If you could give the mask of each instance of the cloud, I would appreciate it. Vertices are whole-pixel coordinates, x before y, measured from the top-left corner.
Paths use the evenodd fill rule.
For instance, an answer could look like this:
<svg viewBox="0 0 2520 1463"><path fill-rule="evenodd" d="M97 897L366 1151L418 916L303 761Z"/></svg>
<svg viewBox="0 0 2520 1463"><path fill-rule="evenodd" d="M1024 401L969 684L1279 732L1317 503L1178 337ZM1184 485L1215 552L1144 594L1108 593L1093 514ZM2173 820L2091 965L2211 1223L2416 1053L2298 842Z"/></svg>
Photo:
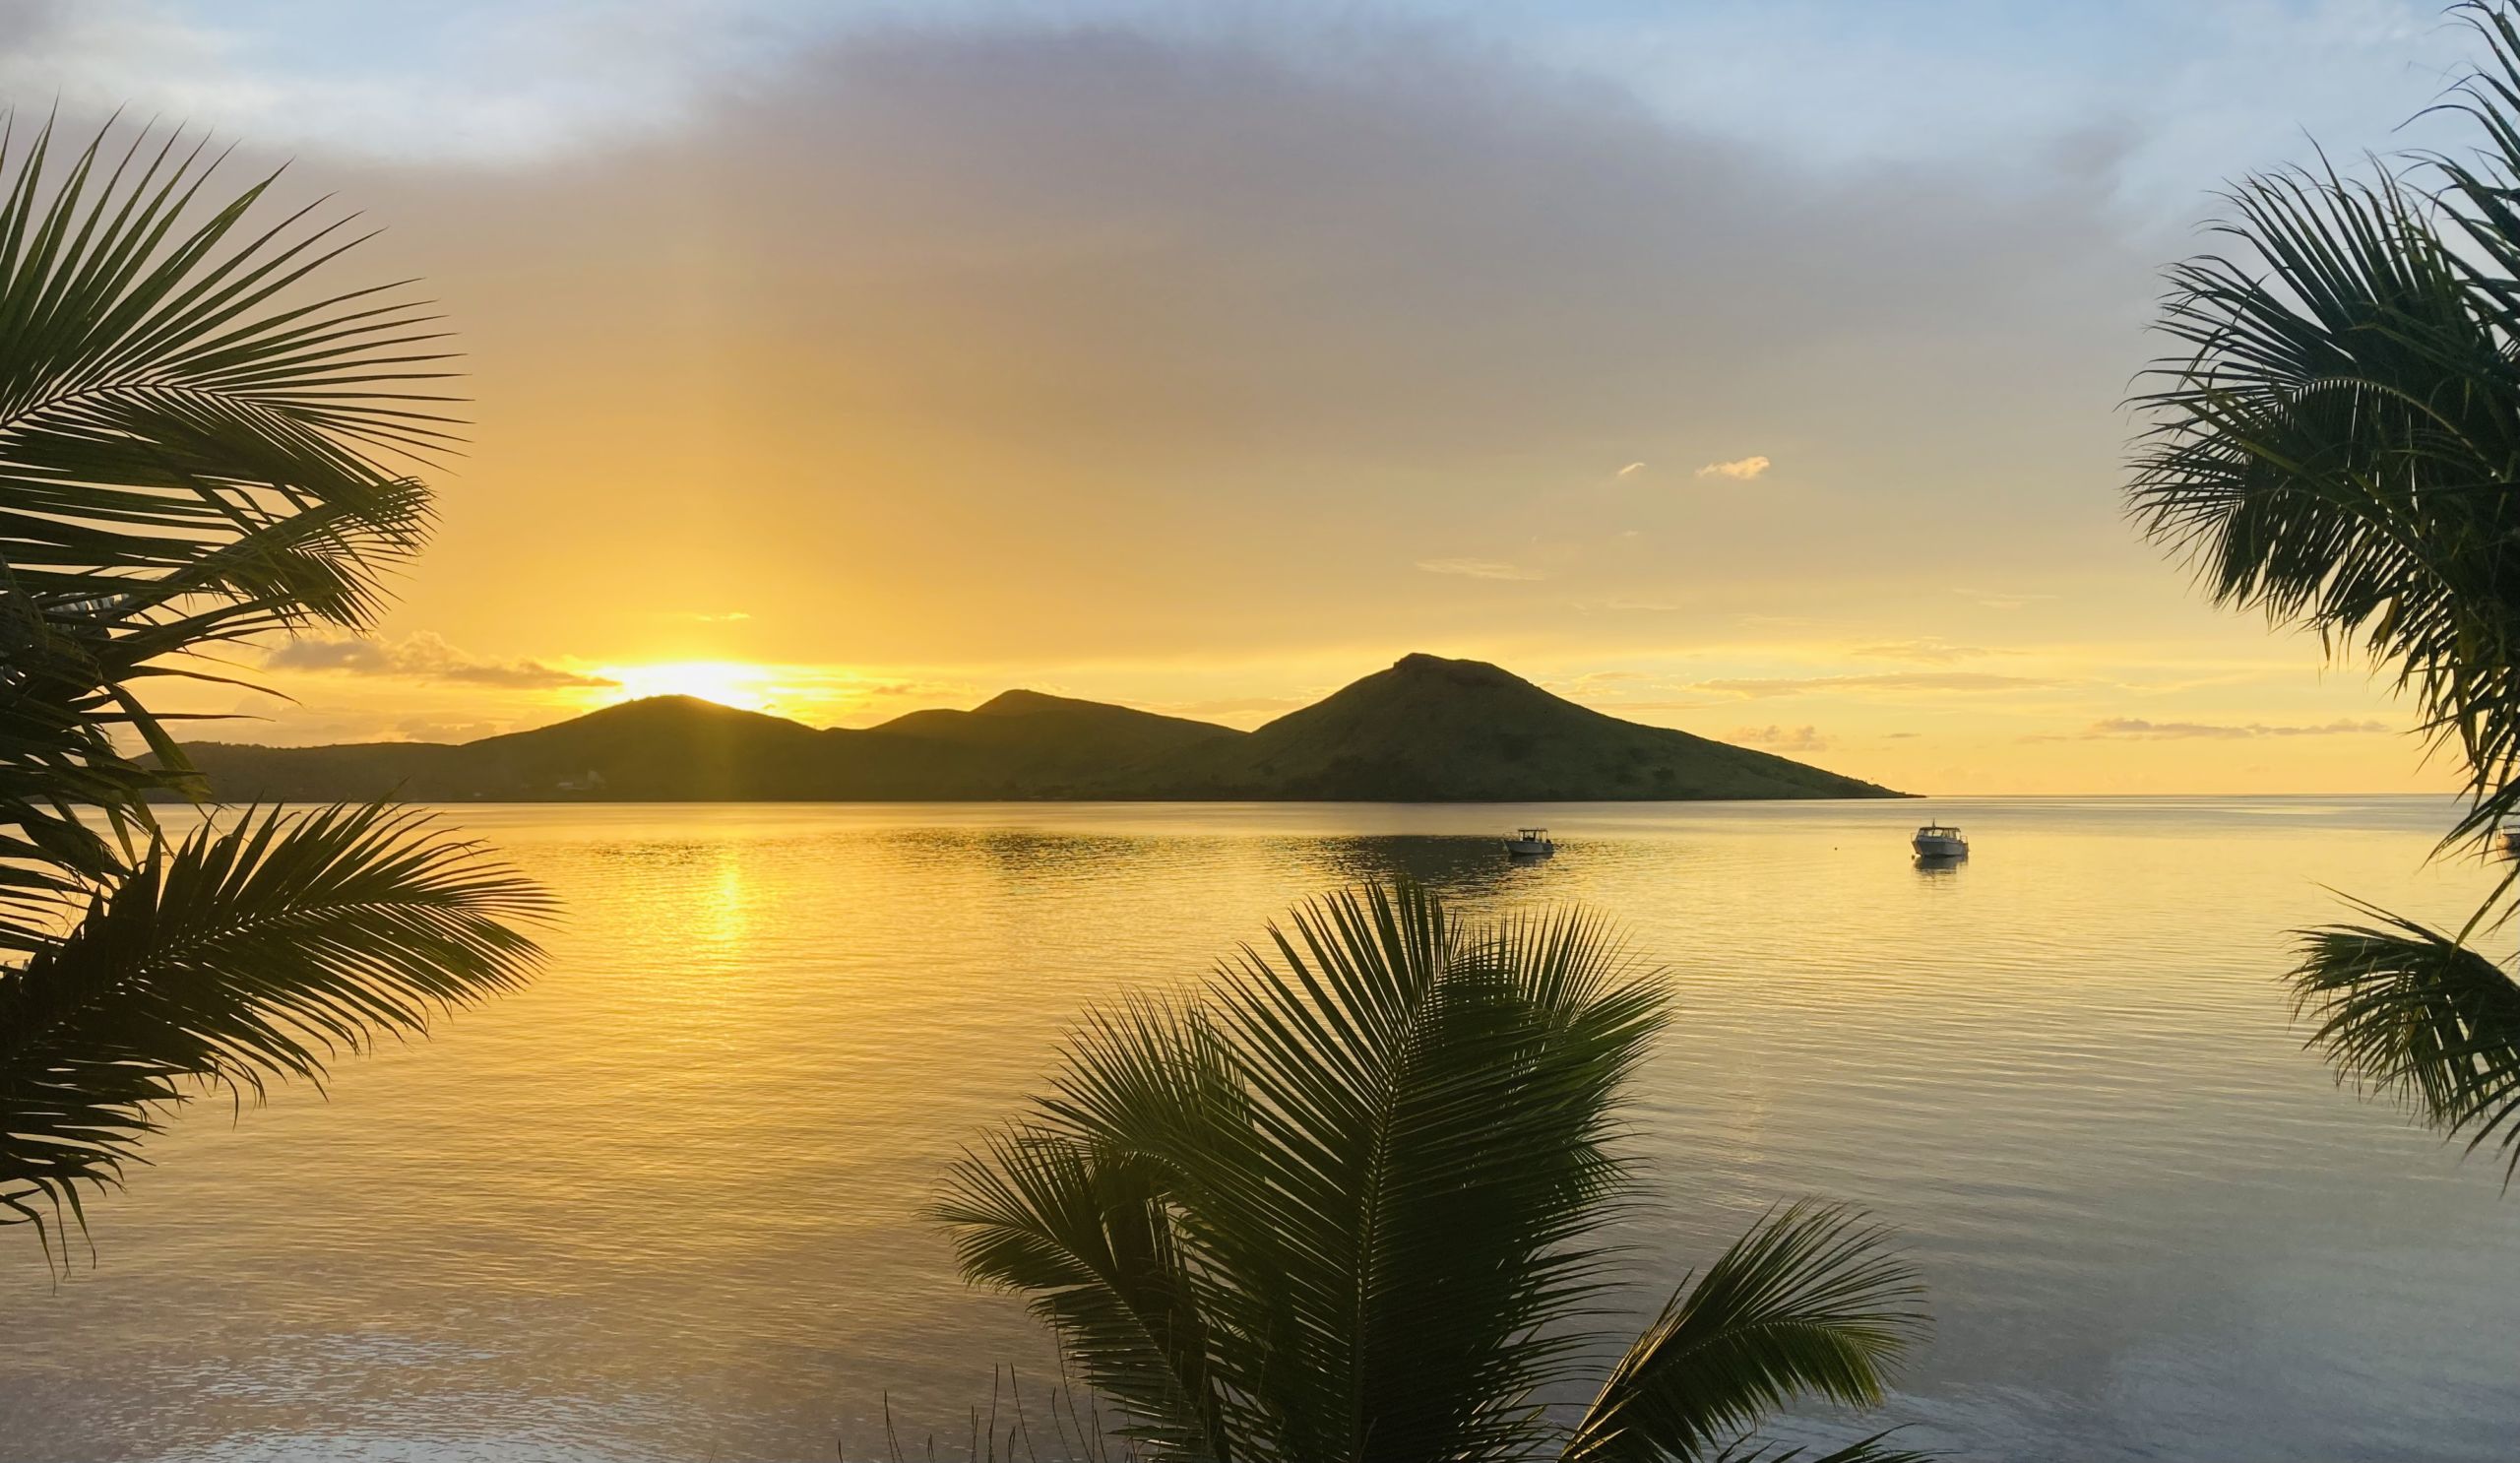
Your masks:
<svg viewBox="0 0 2520 1463"><path fill-rule="evenodd" d="M2050 593L1955 588L1952 592L1974 601L1983 606L2000 610L2019 609L2034 602L2052 601L2059 597Z"/></svg>
<svg viewBox="0 0 2520 1463"><path fill-rule="evenodd" d="M1632 462L1617 470L1613 477L1619 478L1627 478L1645 470L1647 466L1643 461Z"/></svg>
<svg viewBox="0 0 2520 1463"><path fill-rule="evenodd" d="M1931 664L1948 664L1961 660L1986 656L1998 653L1985 648L1953 644L1931 636L1858 648L1851 653L1860 658L1893 660Z"/></svg>
<svg viewBox="0 0 2520 1463"><path fill-rule="evenodd" d="M2034 739L2133 739L2154 740L2199 738L2217 739L2379 734L2397 730L2377 720L2343 720L2315 725L2219 724L2184 722L2159 722L2128 718L2111 718L2096 722L2081 732Z"/></svg>
<svg viewBox="0 0 2520 1463"><path fill-rule="evenodd" d="M1699 477L1721 477L1745 481L1756 479L1766 473L1772 465L1771 460L1764 455L1754 455L1735 460L1709 463L1696 470L1695 476Z"/></svg>
<svg viewBox="0 0 2520 1463"><path fill-rule="evenodd" d="M1721 738L1728 742L1777 752L1808 753L1822 751L1830 745L1830 740L1809 724L1795 729L1772 725L1762 728L1737 728Z"/></svg>
<svg viewBox="0 0 2520 1463"><path fill-rule="evenodd" d="M1922 733L1911 731L1902 731L1885 733L1885 739L1910 739L1919 737Z"/></svg>
<svg viewBox="0 0 2520 1463"><path fill-rule="evenodd" d="M1704 700L1686 701L1670 700L1644 701L1624 700L1595 704L1592 708L1607 715L1621 715L1631 712L1665 712L1698 710L1725 703Z"/></svg>
<svg viewBox="0 0 2520 1463"><path fill-rule="evenodd" d="M2049 678L1964 671L1896 672L1809 677L1734 678L1697 682L1692 688L1747 698L1758 699L1822 692L1878 690L1889 691L1985 692L2058 688L2072 682Z"/></svg>
<svg viewBox="0 0 2520 1463"><path fill-rule="evenodd" d="M1535 581L1546 578L1544 572L1498 561L1462 557L1418 560L1415 567L1429 573L1494 580L1517 581Z"/></svg>
<svg viewBox="0 0 2520 1463"><path fill-rule="evenodd" d="M739 610L717 612L692 610L667 612L663 617L680 621L707 624L733 623L748 621L752 618L750 613Z"/></svg>
<svg viewBox="0 0 2520 1463"><path fill-rule="evenodd" d="M368 637L296 637L277 647L264 656L264 668L317 671L469 683L518 689L596 688L616 686L617 680L562 669L535 660L499 661L472 657L432 632L417 632L392 644Z"/></svg>

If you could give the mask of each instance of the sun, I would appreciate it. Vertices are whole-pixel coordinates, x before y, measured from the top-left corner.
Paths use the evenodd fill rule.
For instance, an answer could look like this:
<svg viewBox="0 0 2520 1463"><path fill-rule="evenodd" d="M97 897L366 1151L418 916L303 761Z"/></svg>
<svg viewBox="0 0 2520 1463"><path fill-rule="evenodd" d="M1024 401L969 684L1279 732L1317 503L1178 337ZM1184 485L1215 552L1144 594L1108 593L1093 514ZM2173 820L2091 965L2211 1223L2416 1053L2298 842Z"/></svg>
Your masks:
<svg viewBox="0 0 2520 1463"><path fill-rule="evenodd" d="M683 661L603 668L602 673L619 684L618 699L627 700L669 695L690 696L740 709L756 711L767 709L773 697L773 674L765 668L738 662L717 661Z"/></svg>

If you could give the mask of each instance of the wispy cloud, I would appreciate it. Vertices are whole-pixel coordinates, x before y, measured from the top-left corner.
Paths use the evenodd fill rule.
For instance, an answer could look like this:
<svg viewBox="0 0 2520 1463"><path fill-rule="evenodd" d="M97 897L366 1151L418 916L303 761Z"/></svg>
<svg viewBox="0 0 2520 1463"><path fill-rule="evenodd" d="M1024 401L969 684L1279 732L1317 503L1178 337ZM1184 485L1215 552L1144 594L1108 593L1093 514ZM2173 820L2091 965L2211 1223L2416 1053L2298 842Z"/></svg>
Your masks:
<svg viewBox="0 0 2520 1463"><path fill-rule="evenodd" d="M1728 742L1776 752L1807 753L1825 750L1831 742L1814 726L1806 725L1796 728L1787 728L1772 724L1764 728L1737 728L1721 738Z"/></svg>
<svg viewBox="0 0 2520 1463"><path fill-rule="evenodd" d="M1617 470L1613 477L1617 478L1628 478L1645 470L1647 466L1643 461L1629 463Z"/></svg>
<svg viewBox="0 0 2520 1463"><path fill-rule="evenodd" d="M2159 722L2129 718L2111 718L2096 722L2080 732L2032 738L2045 740L2134 739L2154 740L2197 738L2221 739L2377 734L2397 730L2378 720L2343 720L2317 725L2221 724L2186 722Z"/></svg>
<svg viewBox="0 0 2520 1463"><path fill-rule="evenodd" d="M2050 601L2059 597L2050 593L1964 588L1955 587L1953 593L1972 600L1984 607L2002 610L2019 609L2034 602Z"/></svg>
<svg viewBox="0 0 2520 1463"><path fill-rule="evenodd" d="M1418 560L1416 566L1425 572L1482 579L1512 581L1536 581L1547 577L1543 571L1500 561L1462 557Z"/></svg>
<svg viewBox="0 0 2520 1463"><path fill-rule="evenodd" d="M685 622L712 624L744 622L752 618L750 613L738 610L718 612L687 610L669 612L663 617Z"/></svg>
<svg viewBox="0 0 2520 1463"><path fill-rule="evenodd" d="M1945 664L1996 654L1987 648L1954 644L1931 636L1856 648L1851 654L1860 658L1891 660L1929 664Z"/></svg>
<svg viewBox="0 0 2520 1463"><path fill-rule="evenodd" d="M1732 461L1712 462L1697 469L1694 475L1699 477L1721 477L1744 481L1757 479L1772 467L1771 459L1763 455L1753 455Z"/></svg>
<svg viewBox="0 0 2520 1463"><path fill-rule="evenodd" d="M262 660L265 668L321 671L480 684L518 689L598 688L619 685L613 678L573 671L532 660L504 661L475 657L453 646L433 632L417 632L392 644L368 637L298 637L274 649Z"/></svg>
<svg viewBox="0 0 2520 1463"><path fill-rule="evenodd" d="M2048 678L1967 671L1919 671L1805 677L1732 678L1698 682L1691 688L1755 699L1840 691L1911 691L1984 692L2055 688L2071 682Z"/></svg>

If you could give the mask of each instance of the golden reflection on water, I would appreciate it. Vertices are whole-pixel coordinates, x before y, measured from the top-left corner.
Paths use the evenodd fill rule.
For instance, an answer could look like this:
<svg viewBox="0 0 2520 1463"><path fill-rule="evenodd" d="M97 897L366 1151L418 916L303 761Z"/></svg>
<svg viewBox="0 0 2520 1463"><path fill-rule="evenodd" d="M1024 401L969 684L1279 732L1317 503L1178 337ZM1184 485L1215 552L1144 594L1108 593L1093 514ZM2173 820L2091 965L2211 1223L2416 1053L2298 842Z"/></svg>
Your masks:
<svg viewBox="0 0 2520 1463"><path fill-rule="evenodd" d="M2339 1093L2288 1031L2276 986L2284 927L2332 916L2321 882L2439 919L2459 916L2488 878L2472 866L2423 867L2443 807L2426 799L2186 799L1669 807L467 807L454 813L565 897L545 979L416 1045L340 1067L329 1102L296 1090L235 1123L205 1107L157 1146L131 1191L96 1206L97 1268L51 1292L30 1250L0 1280L16 1328L0 1349L0 1456L54 1458L789 1458L872 1450L878 1398L950 1439L1003 1360L1040 1374L1046 1351L1014 1302L964 1293L937 1237L915 1217L943 1161L1035 1087L1058 1033L1089 1003L1131 986L1192 980L1292 900L1340 883L1412 876L1477 908L1578 898L1612 912L1672 975L1681 1016L1642 1080L1636 1124L1665 1202L1628 1228L1644 1277L1668 1285L1776 1199L1815 1192L1863 1201L1903 1229L1930 1278L1939 1333L1891 1411L1923 1442L1982 1457L2506 1457L2520 1393L2499 1346L2520 1327L2520 1210L2497 1197L2495 1175ZM1949 868L1914 864L1904 842L1927 813L1968 827L1977 857ZM1551 824L1565 852L1541 864L1507 864L1493 839L1522 821Z"/></svg>

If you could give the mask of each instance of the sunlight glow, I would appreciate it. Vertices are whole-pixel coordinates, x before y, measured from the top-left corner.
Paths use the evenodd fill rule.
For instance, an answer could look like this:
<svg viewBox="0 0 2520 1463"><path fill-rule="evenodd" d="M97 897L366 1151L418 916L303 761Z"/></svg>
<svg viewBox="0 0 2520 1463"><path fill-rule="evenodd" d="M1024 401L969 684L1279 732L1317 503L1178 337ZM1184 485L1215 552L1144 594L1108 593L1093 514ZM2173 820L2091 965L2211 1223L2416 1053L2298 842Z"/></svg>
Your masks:
<svg viewBox="0 0 2520 1463"><path fill-rule="evenodd" d="M775 699L774 675L767 668L738 662L717 661L686 661L655 664L605 667L600 673L620 684L612 699L622 701L667 695L692 696L739 709L758 711L767 709Z"/></svg>

